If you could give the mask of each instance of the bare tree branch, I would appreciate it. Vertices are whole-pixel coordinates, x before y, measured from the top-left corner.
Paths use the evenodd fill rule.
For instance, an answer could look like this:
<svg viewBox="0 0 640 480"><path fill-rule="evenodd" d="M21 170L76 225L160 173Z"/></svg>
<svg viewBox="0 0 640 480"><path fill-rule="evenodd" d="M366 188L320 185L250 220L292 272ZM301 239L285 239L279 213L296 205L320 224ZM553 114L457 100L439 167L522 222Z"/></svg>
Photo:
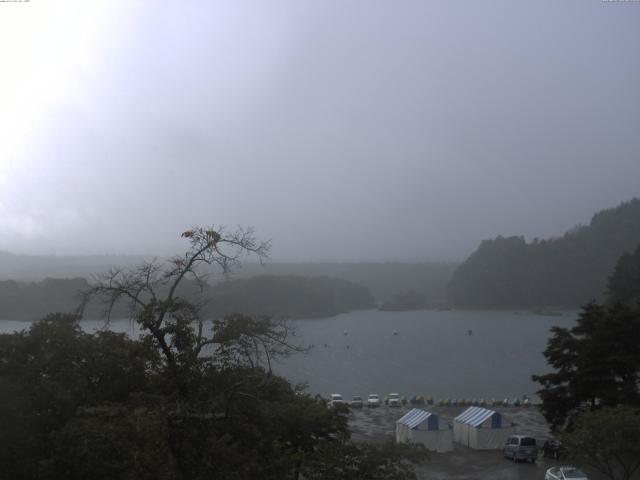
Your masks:
<svg viewBox="0 0 640 480"><path fill-rule="evenodd" d="M151 336L164 356L168 367L177 373L181 362L196 361L201 355L204 347L215 343L214 339L205 337L200 310L204 303L180 298L179 289L186 278L193 280L202 294L206 286L207 274L201 267L216 266L226 275L239 266L242 258L248 255L256 255L261 262L267 257L270 243L257 241L252 229L239 228L228 234L223 227L206 227L196 226L182 233L182 237L187 240L189 247L182 256L176 256L164 262L154 259L131 269L112 269L103 275L94 278L91 287L81 295L78 313L83 315L89 303L95 299L103 303L107 325L118 306L123 303L130 307L131 316L140 326L141 330Z"/></svg>

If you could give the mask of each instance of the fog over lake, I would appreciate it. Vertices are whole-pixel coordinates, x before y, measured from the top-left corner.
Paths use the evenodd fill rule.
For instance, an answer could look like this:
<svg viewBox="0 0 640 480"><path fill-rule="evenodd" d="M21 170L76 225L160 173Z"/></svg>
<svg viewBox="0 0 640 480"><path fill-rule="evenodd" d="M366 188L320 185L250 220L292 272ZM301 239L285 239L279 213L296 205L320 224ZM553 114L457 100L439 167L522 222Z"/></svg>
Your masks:
<svg viewBox="0 0 640 480"><path fill-rule="evenodd" d="M308 382L310 392L326 396L335 391L346 396L396 392L406 395L429 395L435 398L511 398L525 394L533 398L539 386L531 381L531 374L549 371L542 354L552 326L573 326L576 318L575 312L566 312L561 316L543 316L527 312L470 310L389 312L366 310L347 313L331 318L295 321L297 343L314 346L308 354L296 354L274 365L276 372L295 382ZM138 335L127 320L118 320L111 323L111 329ZM28 327L24 322L2 321L0 331L5 332ZM103 321L82 321L83 328L90 332L103 327Z"/></svg>
<svg viewBox="0 0 640 480"><path fill-rule="evenodd" d="M488 1L273 0L161 2L121 0L0 0L0 479L128 480L132 479L533 480L568 458L577 468L601 459L610 478L640 479L640 413L640 0ZM501 450L513 433L563 442L553 456L526 466L504 460ZM329 395L389 398L394 392L406 399L401 408L336 409ZM499 415L465 426L452 420L471 404L495 405ZM398 419L419 403L433 414L397 429ZM436 447L433 455L399 444L405 441Z"/></svg>

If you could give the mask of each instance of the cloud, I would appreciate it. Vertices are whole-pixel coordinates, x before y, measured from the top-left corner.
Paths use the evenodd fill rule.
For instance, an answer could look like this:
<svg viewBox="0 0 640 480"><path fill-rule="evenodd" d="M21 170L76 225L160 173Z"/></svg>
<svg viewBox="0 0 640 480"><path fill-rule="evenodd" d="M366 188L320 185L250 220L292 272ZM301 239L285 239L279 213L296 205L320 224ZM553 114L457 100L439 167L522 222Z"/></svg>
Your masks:
<svg viewBox="0 0 640 480"><path fill-rule="evenodd" d="M129 2L67 3L57 9L34 1L16 19L12 34L28 39L7 57L14 71L4 81L0 97L10 108L0 110L0 149L0 201L3 205L0 248L91 253L169 253L181 247L177 234L193 224L253 225L263 237L273 239L275 258L360 260L463 258L481 239L499 234L556 235L601 209L637 194L640 109L640 57L627 47L640 41L637 25L618 10L574 2L513 7L508 1L480 7L474 4L407 2L400 7L382 2L280 2L182 2L142 7Z"/></svg>

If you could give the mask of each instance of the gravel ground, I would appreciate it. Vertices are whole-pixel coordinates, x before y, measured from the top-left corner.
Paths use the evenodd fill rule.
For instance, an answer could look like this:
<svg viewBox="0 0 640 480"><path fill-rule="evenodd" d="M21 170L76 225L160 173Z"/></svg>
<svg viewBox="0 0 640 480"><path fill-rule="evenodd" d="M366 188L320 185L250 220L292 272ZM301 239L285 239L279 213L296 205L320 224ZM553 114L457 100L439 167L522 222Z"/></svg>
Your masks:
<svg viewBox="0 0 640 480"><path fill-rule="evenodd" d="M418 479L424 480L475 480L524 480L543 479L545 471L552 466L565 464L561 462L540 457L536 463L515 463L503 458L501 451L480 451L467 448L454 443L454 451L446 453L431 453L428 462L417 468ZM413 407L391 407L383 406L375 409L356 409L351 412L349 420L353 440L361 442L380 443L395 437L395 421ZM516 433L534 436L542 446L549 433L548 425L536 407L490 407L502 413L505 418L517 425ZM452 422L454 418L468 407L418 406L441 416L439 420ZM594 472L587 471L591 480L605 480L603 477Z"/></svg>

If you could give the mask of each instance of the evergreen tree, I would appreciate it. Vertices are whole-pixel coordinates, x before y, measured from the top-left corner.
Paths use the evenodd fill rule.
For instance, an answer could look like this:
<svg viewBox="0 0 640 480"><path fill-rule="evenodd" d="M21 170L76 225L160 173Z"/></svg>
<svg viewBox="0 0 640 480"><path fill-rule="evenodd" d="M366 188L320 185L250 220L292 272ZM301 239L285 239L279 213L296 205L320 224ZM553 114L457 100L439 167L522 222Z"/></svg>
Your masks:
<svg viewBox="0 0 640 480"><path fill-rule="evenodd" d="M640 243L633 254L626 253L619 259L613 273L609 278L607 296L610 303L620 302L629 306L637 306L640 302Z"/></svg>
<svg viewBox="0 0 640 480"><path fill-rule="evenodd" d="M542 411L554 429L566 425L576 413L586 410L593 410L603 406L631 405L640 406L640 320L640 310L618 304L609 306L592 303L585 306L579 316L576 326L570 329L554 327L544 354L555 372L543 375L534 375L533 380L539 382L543 388L538 392L543 402Z"/></svg>
<svg viewBox="0 0 640 480"><path fill-rule="evenodd" d="M640 199L634 199L615 208L602 211L594 215L589 225L573 228L561 237L527 243L522 236L506 237L499 236L493 240L485 240L456 270L449 285L450 298L454 305L463 307L496 308L531 308L555 306L575 307L591 300L601 300L606 286L607 279L622 254L635 248L640 242ZM623 278L622 283L630 287L629 279ZM620 272L626 276L632 272ZM636 276L635 281L636 286L639 281Z"/></svg>

